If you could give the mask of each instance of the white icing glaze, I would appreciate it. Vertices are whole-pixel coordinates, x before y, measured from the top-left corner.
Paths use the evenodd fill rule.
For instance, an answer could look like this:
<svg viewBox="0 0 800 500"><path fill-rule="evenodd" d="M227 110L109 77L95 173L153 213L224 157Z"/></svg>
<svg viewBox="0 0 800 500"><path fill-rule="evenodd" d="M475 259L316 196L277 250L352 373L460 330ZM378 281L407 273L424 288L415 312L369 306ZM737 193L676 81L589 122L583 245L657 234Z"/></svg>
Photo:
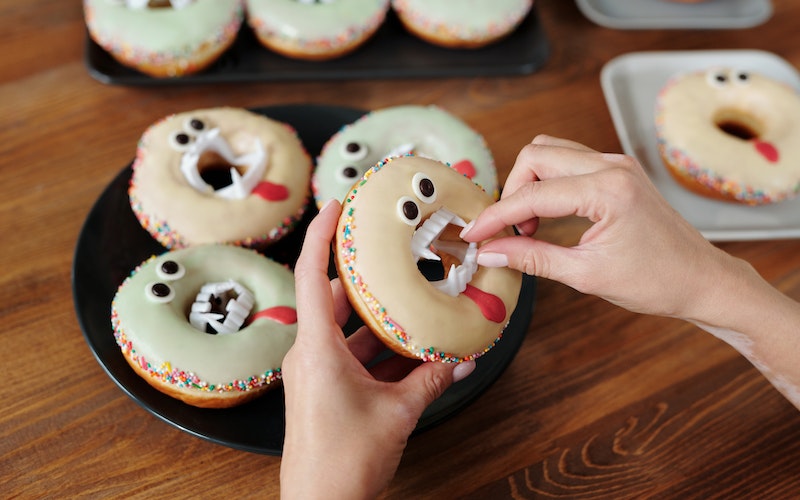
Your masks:
<svg viewBox="0 0 800 500"><path fill-rule="evenodd" d="M130 8L124 4L102 0L83 0L87 26L92 37L98 44L122 62L129 65L146 64L170 66L179 74L184 70L190 71L194 56L211 53L209 46L216 45L226 47L234 39L244 17L242 0L195 0L189 4L180 3L180 8Z"/></svg>
<svg viewBox="0 0 800 500"><path fill-rule="evenodd" d="M365 181L357 183L344 205L337 232L336 253L338 268L346 270L342 282L353 287L364 304L373 312L383 308L387 317L381 321L388 334L393 335L392 324L399 326L408 338L404 347L412 354L427 359L433 353L445 353L449 356L464 359L481 356L501 333L516 306L521 284L521 273L510 269L478 267L474 260L475 250L455 236L459 231L451 230L446 238L451 247L436 241L449 222L461 228L494 201L468 179L441 163L425 158L409 156L394 159L368 172ZM428 241L439 254L445 251L463 258L460 267L468 268L441 285L443 292L417 269L418 258L439 259L425 250ZM477 304L464 293L453 293L453 289L464 291L468 282L470 287L498 297L504 306L503 317L488 320ZM414 182L420 172L430 179L435 187L435 200L427 202L416 196ZM400 199L414 203L419 211L420 228L407 224L407 218L397 208ZM512 235L509 229L502 235Z"/></svg>
<svg viewBox="0 0 800 500"><path fill-rule="evenodd" d="M130 191L132 206L140 221L167 248L209 243L228 242L248 245L276 239L291 228L291 221L298 219L308 201L311 170L311 160L294 131L285 124L242 109L232 108L212 108L173 115L153 125L143 134L134 166ZM201 178L202 192L185 177L181 167L186 155L174 147L173 133L184 130L184 123L190 119L199 119L207 130L218 130L218 137L229 151L224 155L244 163L235 165L246 170L241 177L249 179L240 186L239 194L248 194L239 200L218 196ZM218 163L220 159L199 154L192 162L202 164L201 170ZM254 191L244 188L257 182ZM249 171L256 168L256 177ZM257 161L263 156L265 164Z"/></svg>
<svg viewBox="0 0 800 500"><path fill-rule="evenodd" d="M144 263L119 287L112 304L118 327L130 344L140 363L142 359L155 371L180 370L196 374L201 380L216 386L222 386L236 380L244 380L280 368L283 357L294 341L297 323L285 324L266 318L256 319L238 331L224 335L207 334L191 325L187 317L198 293L206 283L235 281L252 292L252 310L256 312L279 306L295 309L294 283L292 273L284 267L251 250L223 245L208 245L168 252ZM146 291L148 284L164 281L174 293L172 300L162 303L155 303L148 299ZM167 260L175 261L186 269L183 276L165 282L156 270Z"/></svg>
<svg viewBox="0 0 800 500"><path fill-rule="evenodd" d="M433 38L447 38L472 42L486 43L494 40L512 31L524 18L533 6L533 0L462 0L455 2L448 0L392 0L392 6L404 22Z"/></svg>
<svg viewBox="0 0 800 500"><path fill-rule="evenodd" d="M796 90L784 84L755 73L746 73L727 68L716 68L708 71L675 76L661 91L656 104L656 128L660 147L665 155L680 162L678 167L708 186L725 190L742 201L753 203L780 201L800 190L800 99ZM725 122L745 122L756 134L756 138L746 139L724 132L716 123ZM777 157L775 161L759 151L757 144L762 148L773 149Z"/></svg>
<svg viewBox="0 0 800 500"><path fill-rule="evenodd" d="M496 198L499 192L498 181L493 157L482 136L458 118L436 106L402 105L372 111L355 122L343 128L325 144L318 159L312 180L314 194L318 207L330 199L343 200L353 184L372 166L387 157L404 155L413 151L416 156L425 156L448 163L457 168L466 161L474 167L475 174L472 180ZM346 146L352 143L361 146L357 155L346 151ZM349 167L353 168L349 177L343 173Z"/></svg>
<svg viewBox="0 0 800 500"><path fill-rule="evenodd" d="M314 54L338 53L364 41L373 34L383 22L389 7L389 0L331 0L319 3L311 1L285 0L247 0L248 22L256 32L260 39L271 48Z"/></svg>

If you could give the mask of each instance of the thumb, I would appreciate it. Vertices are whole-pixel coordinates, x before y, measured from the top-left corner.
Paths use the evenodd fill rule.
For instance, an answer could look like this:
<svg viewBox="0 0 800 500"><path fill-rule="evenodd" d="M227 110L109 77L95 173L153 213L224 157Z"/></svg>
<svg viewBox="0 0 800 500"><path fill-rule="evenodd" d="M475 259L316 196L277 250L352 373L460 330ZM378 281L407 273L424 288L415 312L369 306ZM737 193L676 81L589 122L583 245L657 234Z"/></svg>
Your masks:
<svg viewBox="0 0 800 500"><path fill-rule="evenodd" d="M410 410L421 414L432 403L437 399L455 382L464 378L474 370L476 361L472 360L456 364L440 362L424 362L411 371L400 383L402 393L405 397Z"/></svg>

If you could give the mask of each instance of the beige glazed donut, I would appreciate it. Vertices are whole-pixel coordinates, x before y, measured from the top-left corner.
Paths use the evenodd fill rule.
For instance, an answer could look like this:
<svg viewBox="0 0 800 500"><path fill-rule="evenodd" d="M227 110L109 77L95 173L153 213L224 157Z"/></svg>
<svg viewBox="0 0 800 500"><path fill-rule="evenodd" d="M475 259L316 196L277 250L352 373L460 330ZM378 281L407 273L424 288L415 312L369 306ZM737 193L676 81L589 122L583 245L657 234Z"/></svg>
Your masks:
<svg viewBox="0 0 800 500"><path fill-rule="evenodd" d="M796 196L800 190L800 97L796 90L785 84L756 73L727 68L716 68L706 71L679 75L671 79L659 93L656 104L655 121L659 152L670 173L681 185L698 194L716 199L754 205L778 202Z"/></svg>
<svg viewBox="0 0 800 500"><path fill-rule="evenodd" d="M471 181L443 163L422 157L404 156L388 159L369 170L346 198L337 228L334 252L336 265L343 285L354 308L374 333L398 354L427 361L459 362L480 357L497 343L516 306L521 286L522 273L506 268L487 268L476 265L477 244L464 242L458 235L463 227L495 200ZM417 266L441 261L442 276L434 276L430 282ZM503 235L512 235L507 229Z"/></svg>
<svg viewBox="0 0 800 500"><path fill-rule="evenodd" d="M197 407L220 408L242 404L276 386L280 378L283 357L293 343L296 335L296 311L293 274L287 269L250 249L224 245L204 245L164 253L140 264L120 286L112 302L111 321L116 341L129 365L152 386L164 393Z"/></svg>
<svg viewBox="0 0 800 500"><path fill-rule="evenodd" d="M289 125L243 109L235 108L210 108L171 115L152 126L143 134L138 147L129 192L132 209L142 226L166 248L180 248L198 244L228 243L252 247L267 245L286 235L301 217L310 200L310 181L312 161L294 130Z"/></svg>

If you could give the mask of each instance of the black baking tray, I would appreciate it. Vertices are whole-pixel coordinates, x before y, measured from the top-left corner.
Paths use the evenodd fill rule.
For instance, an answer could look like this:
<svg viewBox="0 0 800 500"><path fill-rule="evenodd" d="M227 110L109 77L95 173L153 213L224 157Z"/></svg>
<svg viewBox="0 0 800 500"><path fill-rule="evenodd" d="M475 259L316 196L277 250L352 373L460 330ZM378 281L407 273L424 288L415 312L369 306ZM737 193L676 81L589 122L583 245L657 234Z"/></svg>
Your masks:
<svg viewBox="0 0 800 500"><path fill-rule="evenodd" d="M102 83L124 85L168 85L198 83L232 83L314 80L489 76L532 74L546 62L550 51L549 43L540 23L536 5L512 34L497 43L478 49L450 49L438 47L418 39L406 31L394 13L390 11L385 21L373 38L350 55L329 61L303 61L290 59L267 50L260 44L247 24L243 24L233 45L212 65L201 73L173 78L155 78L121 65L86 34L85 63L91 76Z"/></svg>

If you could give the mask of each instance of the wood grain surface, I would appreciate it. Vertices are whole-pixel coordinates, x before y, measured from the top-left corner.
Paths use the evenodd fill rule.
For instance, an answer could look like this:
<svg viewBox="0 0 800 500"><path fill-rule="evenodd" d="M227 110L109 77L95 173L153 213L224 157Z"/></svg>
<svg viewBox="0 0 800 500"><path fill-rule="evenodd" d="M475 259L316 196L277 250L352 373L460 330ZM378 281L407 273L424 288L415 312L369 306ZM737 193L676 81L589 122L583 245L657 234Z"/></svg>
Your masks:
<svg viewBox="0 0 800 500"><path fill-rule="evenodd" d="M621 151L599 83L600 68L613 57L633 51L703 49L758 49L771 51L800 68L800 1L775 0L773 17L758 27L736 30L611 30L589 22L571 0L537 0L541 21L552 46L549 59L539 71L526 76L392 79L134 87L101 84L90 77L84 62L85 25L79 1L33 0L0 3L0 37L3 49L0 76L0 224L2 231L0 294L0 496L5 498L78 497L278 497L280 458L236 450L195 437L157 419L120 390L92 356L76 319L71 290L72 257L81 225L102 190L133 157L138 138L148 125L168 113L221 105L249 107L293 103L317 103L371 109L402 104L437 104L466 121L485 136L504 180L519 149L539 132L568 137L604 151ZM441 425L413 437L385 498L797 498L800 494L800 414L728 345L680 320L636 315L554 282L539 279L535 314L518 355L496 383L471 405ZM793 298L800 299L800 240L721 242L719 247L752 263L766 279ZM539 236L563 244L575 243L586 225L582 220L568 219L544 222Z"/></svg>

